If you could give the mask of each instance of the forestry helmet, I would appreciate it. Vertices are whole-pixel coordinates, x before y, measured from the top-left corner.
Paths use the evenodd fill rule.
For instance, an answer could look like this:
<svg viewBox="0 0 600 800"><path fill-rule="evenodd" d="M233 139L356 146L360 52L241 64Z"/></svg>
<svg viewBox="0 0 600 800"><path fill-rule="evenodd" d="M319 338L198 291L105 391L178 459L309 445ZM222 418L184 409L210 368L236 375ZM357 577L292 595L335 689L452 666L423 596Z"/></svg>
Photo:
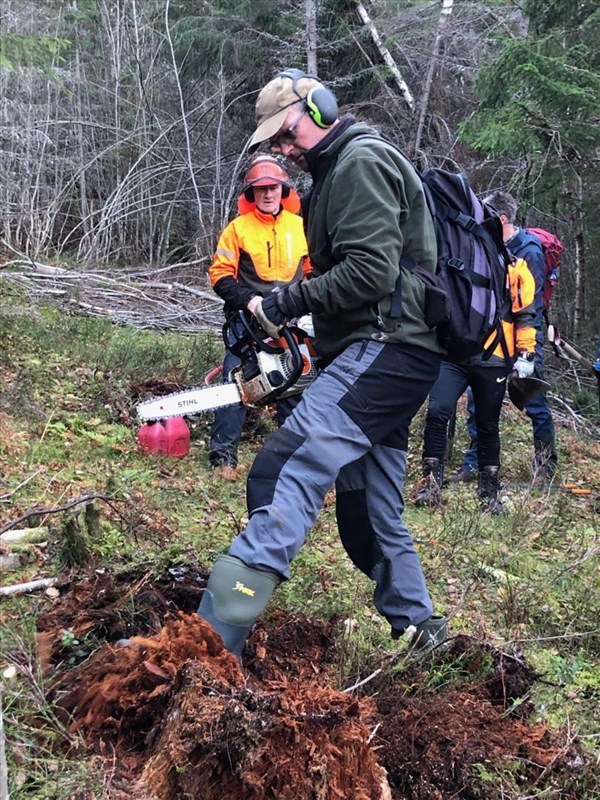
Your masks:
<svg viewBox="0 0 600 800"><path fill-rule="evenodd" d="M245 198L248 202L254 202L253 186L263 186L278 183L282 185L282 197L286 198L290 193L291 186L289 176L277 159L272 156L265 154L261 154L253 160L244 177L242 190Z"/></svg>

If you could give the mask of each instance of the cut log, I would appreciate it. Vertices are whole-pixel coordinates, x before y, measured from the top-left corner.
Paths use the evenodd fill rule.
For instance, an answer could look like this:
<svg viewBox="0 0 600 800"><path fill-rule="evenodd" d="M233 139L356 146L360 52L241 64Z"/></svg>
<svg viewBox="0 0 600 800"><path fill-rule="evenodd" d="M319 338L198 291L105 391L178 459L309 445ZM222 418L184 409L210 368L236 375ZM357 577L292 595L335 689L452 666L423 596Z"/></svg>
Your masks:
<svg viewBox="0 0 600 800"><path fill-rule="evenodd" d="M40 543L46 541L49 534L49 530L47 526L40 526L35 528L15 529L6 531L0 535L0 543L10 547L11 544L32 543Z"/></svg>

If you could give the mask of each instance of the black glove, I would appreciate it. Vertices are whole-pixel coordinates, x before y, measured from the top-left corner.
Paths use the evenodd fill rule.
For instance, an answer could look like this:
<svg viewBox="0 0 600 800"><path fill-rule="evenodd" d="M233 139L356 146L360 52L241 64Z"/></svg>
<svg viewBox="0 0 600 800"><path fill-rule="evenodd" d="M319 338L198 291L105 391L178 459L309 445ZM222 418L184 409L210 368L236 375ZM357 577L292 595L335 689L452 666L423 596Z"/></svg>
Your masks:
<svg viewBox="0 0 600 800"><path fill-rule="evenodd" d="M258 303L252 312L261 326L271 337L275 338L280 330L289 319L301 316L309 311L303 296L300 281L285 287L278 291L271 292Z"/></svg>
<svg viewBox="0 0 600 800"><path fill-rule="evenodd" d="M275 294L271 293L264 298L254 298L251 307L253 315L258 322L261 328L272 338L278 338L280 329L286 324L287 317L279 307L275 299Z"/></svg>
<svg viewBox="0 0 600 800"><path fill-rule="evenodd" d="M303 281L297 281L288 285L276 292L271 293L268 297L275 296L279 308L285 315L287 319L297 318L309 312L309 309L304 298L303 289Z"/></svg>

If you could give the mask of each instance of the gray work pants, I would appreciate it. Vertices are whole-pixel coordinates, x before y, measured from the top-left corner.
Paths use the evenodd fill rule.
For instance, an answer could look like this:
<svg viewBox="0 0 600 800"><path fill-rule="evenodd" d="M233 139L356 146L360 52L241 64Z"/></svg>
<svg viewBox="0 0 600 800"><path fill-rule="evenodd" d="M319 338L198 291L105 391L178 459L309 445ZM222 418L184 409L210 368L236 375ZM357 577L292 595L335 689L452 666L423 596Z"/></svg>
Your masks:
<svg viewBox="0 0 600 800"><path fill-rule="evenodd" d="M420 347L365 341L353 343L329 365L303 395L302 400L282 427L271 436L256 458L248 477L248 505L250 516L248 526L234 540L228 553L252 567L274 571L287 580L290 563L301 547L322 506L326 494L335 483L337 491L336 509L341 539L353 562L376 582L374 599L377 608L397 631L426 620L432 613L431 602L412 538L401 517L404 506L402 495L410 421L423 403L438 374L440 357Z"/></svg>

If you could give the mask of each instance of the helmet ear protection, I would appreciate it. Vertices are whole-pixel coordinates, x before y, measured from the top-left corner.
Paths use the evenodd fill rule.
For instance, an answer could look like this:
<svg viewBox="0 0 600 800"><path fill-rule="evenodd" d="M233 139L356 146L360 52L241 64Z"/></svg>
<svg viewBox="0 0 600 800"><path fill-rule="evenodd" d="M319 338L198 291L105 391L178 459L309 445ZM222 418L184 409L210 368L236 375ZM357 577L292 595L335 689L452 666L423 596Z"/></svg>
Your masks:
<svg viewBox="0 0 600 800"><path fill-rule="evenodd" d="M248 186L243 192L245 199L250 203L254 202L254 186ZM289 197L290 193L290 186L285 184L281 184L282 188L282 199Z"/></svg>
<svg viewBox="0 0 600 800"><path fill-rule="evenodd" d="M292 80L292 90L305 105L306 111L314 123L321 128L327 128L332 126L338 118L338 104L334 94L324 86L320 86L311 88L307 96L302 96L297 89L297 84L300 79L305 78L314 78L301 70L294 68L290 68L279 73L277 77L286 77Z"/></svg>

